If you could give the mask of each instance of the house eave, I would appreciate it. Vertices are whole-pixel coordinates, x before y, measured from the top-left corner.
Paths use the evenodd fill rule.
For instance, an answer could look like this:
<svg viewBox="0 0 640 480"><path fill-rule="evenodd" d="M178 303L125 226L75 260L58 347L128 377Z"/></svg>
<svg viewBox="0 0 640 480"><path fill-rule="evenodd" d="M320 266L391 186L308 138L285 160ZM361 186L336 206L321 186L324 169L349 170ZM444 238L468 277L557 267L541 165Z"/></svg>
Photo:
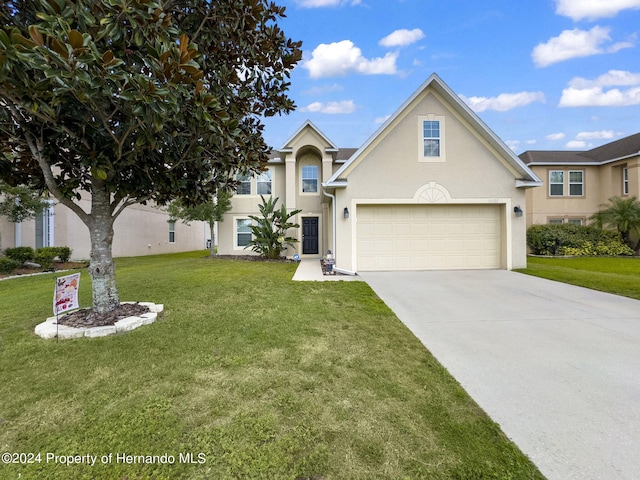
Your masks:
<svg viewBox="0 0 640 480"><path fill-rule="evenodd" d="M531 188L543 186L543 182L541 181L532 181L528 180L516 179L516 188Z"/></svg>

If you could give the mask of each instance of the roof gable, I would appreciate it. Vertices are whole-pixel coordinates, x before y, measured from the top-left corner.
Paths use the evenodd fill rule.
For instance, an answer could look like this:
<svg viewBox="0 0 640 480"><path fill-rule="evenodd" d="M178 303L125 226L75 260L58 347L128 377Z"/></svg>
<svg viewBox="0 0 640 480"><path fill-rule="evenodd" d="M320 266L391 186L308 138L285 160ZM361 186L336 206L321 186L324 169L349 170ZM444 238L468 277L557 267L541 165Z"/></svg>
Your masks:
<svg viewBox="0 0 640 480"><path fill-rule="evenodd" d="M310 129L321 141L325 145L325 150L330 151L338 151L338 147L322 132L309 120L306 120L298 130L292 134L289 138L279 150L281 152L290 150L296 142L298 138L302 136L306 130Z"/></svg>
<svg viewBox="0 0 640 480"><path fill-rule="evenodd" d="M349 159L340 169L335 172L326 184L328 186L345 186L344 177L363 159L368 148L380 140L394 123L410 108L413 103L429 89L433 90L446 104L450 108L468 123L483 140L488 143L516 174L517 186L537 186L542 184L541 180L525 165L523 161L492 132L488 127L444 82L435 72L425 81Z"/></svg>

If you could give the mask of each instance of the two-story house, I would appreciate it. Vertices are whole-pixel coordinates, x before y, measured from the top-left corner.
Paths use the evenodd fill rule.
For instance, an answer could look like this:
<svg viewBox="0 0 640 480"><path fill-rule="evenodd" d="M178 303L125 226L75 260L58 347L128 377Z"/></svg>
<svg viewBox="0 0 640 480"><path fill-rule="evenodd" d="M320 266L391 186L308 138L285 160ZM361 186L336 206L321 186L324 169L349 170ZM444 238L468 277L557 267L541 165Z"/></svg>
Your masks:
<svg viewBox="0 0 640 480"><path fill-rule="evenodd" d="M300 209L296 221L302 227L289 233L300 241L296 250L290 249L286 254L314 258L332 250L336 260L336 270L348 273L371 270L393 270L517 268L526 266L525 220L522 216L526 204L525 193L529 188L541 185L541 181L436 74L430 76L362 146L356 149L340 149L310 122L304 123L271 157L267 171L258 176L243 178L232 203L232 209L218 226L219 254L250 254L245 247L251 239L251 215L259 216L260 195L279 197L289 211Z"/></svg>
<svg viewBox="0 0 640 480"><path fill-rule="evenodd" d="M611 197L640 197L640 132L621 139L587 151L526 151L520 155L520 159L539 177L544 180L544 188L527 190L527 227L534 224L565 223L586 224L589 217L600 210L601 205L606 204Z"/></svg>

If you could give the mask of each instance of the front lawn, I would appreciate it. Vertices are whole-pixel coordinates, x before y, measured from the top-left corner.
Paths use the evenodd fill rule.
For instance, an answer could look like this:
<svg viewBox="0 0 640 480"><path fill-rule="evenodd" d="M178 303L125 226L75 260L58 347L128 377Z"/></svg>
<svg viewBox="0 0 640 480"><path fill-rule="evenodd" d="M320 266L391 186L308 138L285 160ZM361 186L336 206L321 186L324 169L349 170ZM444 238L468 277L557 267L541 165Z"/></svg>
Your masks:
<svg viewBox="0 0 640 480"><path fill-rule="evenodd" d="M523 273L615 294L621 295L640 300L640 257L586 257L564 258L542 257L529 257L526 269L517 270Z"/></svg>
<svg viewBox="0 0 640 480"><path fill-rule="evenodd" d="M116 263L121 300L151 301L165 304L165 319L126 334L111 337L59 341L40 339L33 334L34 326L51 315L54 275L0 281L0 452L14 453L0 464L0 477L15 479L375 479L539 479L543 477L372 291L362 282L292 282L295 264L208 259L203 251L186 254L120 259ZM81 274L81 306L89 306L91 295L88 274ZM72 454L79 463L66 465Z"/></svg>

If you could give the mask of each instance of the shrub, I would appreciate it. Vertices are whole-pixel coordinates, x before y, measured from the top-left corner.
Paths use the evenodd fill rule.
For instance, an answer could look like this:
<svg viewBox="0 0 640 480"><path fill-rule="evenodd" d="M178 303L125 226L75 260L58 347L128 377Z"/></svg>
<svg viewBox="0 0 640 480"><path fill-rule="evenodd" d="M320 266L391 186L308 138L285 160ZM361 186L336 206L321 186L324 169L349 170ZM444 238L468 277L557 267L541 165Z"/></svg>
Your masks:
<svg viewBox="0 0 640 480"><path fill-rule="evenodd" d="M53 268L54 264L54 257L58 256L57 247L42 247L35 250L34 261L42 266L42 268L47 269Z"/></svg>
<svg viewBox="0 0 640 480"><path fill-rule="evenodd" d="M7 257L20 263L20 265L27 261L32 261L34 257L34 251L31 247L25 246L27 247L21 247L7 248L4 253Z"/></svg>
<svg viewBox="0 0 640 480"><path fill-rule="evenodd" d="M615 256L622 255L634 255L633 250L627 246L618 232L604 230L592 227L569 224L549 224L545 225L533 225L527 231L527 244L534 255L561 255L584 256L607 255Z"/></svg>
<svg viewBox="0 0 640 480"><path fill-rule="evenodd" d="M64 246L60 246L56 247L49 247L55 249L57 253L56 255L59 259L60 262L65 263L69 261L71 256L72 251L73 250L68 247Z"/></svg>
<svg viewBox="0 0 640 480"><path fill-rule="evenodd" d="M4 274L8 274L12 273L15 269L19 268L24 262L20 262L14 259L7 257L0 257L0 273Z"/></svg>

